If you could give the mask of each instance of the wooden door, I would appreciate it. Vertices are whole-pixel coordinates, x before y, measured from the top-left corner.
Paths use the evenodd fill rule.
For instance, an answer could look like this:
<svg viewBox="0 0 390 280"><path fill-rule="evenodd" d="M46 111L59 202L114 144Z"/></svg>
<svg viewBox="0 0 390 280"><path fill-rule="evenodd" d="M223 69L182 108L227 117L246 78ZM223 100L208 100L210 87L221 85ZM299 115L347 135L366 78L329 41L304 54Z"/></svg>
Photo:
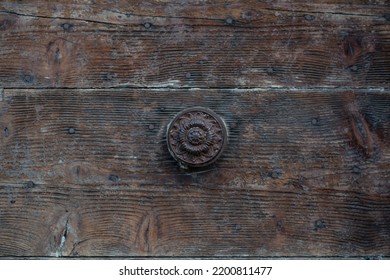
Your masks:
<svg viewBox="0 0 390 280"><path fill-rule="evenodd" d="M390 10L388 1L337 0L319 1L220 1L151 0L73 1L21 1L1 0L0 8L0 255L4 257L25 256L155 256L346 257L384 257L390 255ZM213 110L225 121L228 131L228 144L220 159L203 170L183 170L168 151L166 140L167 125L180 110L199 105Z"/></svg>

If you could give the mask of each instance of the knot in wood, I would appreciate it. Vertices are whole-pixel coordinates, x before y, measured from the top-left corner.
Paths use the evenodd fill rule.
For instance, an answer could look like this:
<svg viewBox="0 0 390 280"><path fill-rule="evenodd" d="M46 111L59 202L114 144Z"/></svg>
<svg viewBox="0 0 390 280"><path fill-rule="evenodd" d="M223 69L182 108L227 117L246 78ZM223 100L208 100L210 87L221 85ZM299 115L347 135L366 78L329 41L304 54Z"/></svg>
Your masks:
<svg viewBox="0 0 390 280"><path fill-rule="evenodd" d="M183 168L194 167L203 167L215 162L221 154L227 142L227 132L225 124L221 118L215 113L207 108L199 107L194 107L180 112L171 122L168 126L167 135L168 148L171 154L179 163Z"/></svg>

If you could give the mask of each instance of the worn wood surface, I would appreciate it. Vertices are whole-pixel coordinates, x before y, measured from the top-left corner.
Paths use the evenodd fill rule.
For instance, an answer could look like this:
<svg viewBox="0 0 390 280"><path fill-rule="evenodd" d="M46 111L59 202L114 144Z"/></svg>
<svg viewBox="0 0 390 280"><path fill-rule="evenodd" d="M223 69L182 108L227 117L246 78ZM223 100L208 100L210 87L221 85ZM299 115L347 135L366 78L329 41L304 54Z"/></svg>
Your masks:
<svg viewBox="0 0 390 280"><path fill-rule="evenodd" d="M283 256L390 257L390 9L387 1L320 1L308 4L303 1L89 1L63 1L54 4L48 1L0 1L0 256L233 256L274 257ZM229 143L221 158L210 167L198 172L184 172L168 153L165 136L167 125L178 111L193 106L203 106L213 110L226 120L229 131Z"/></svg>
<svg viewBox="0 0 390 280"><path fill-rule="evenodd" d="M390 13L385 15L384 5L296 5L297 12L291 12L271 3L253 4L235 4L236 8L222 8L216 4L199 4L194 7L178 3L172 7L163 1L151 2L148 7L156 7L155 12L150 12L150 16L136 16L132 14L144 14L145 4L130 6L139 8L132 13L129 6L117 4L116 13L106 5L77 5L65 4L60 12L52 10L58 5L30 3L32 4L11 4L7 2L0 4L0 50L4 58L0 62L0 75L3 87L37 88L44 87L69 87L73 88L108 87L219 87L302 86L306 87L333 86L352 86L385 87L390 79L390 34L389 25ZM156 9L160 5L168 5L166 9ZM201 8L206 9L207 13L200 12ZM192 17L185 16L191 11ZM128 17L123 13L131 13Z"/></svg>

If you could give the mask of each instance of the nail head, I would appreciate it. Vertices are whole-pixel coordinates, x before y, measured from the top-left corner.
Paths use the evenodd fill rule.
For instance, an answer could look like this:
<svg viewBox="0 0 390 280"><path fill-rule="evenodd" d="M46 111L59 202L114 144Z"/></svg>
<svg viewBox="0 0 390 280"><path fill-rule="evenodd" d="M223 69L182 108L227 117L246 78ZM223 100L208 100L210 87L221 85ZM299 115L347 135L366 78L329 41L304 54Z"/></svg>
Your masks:
<svg viewBox="0 0 390 280"><path fill-rule="evenodd" d="M31 188L35 186L34 182L33 181L29 181L26 183L26 187L29 188Z"/></svg>
<svg viewBox="0 0 390 280"><path fill-rule="evenodd" d="M311 21L315 19L315 16L313 15L308 14L304 15L304 17L307 21Z"/></svg>
<svg viewBox="0 0 390 280"><path fill-rule="evenodd" d="M230 17L226 19L226 24L231 25L235 23L235 20L232 18Z"/></svg>
<svg viewBox="0 0 390 280"><path fill-rule="evenodd" d="M9 130L6 126L6 128L4 128L3 132L5 137L9 137Z"/></svg>
<svg viewBox="0 0 390 280"><path fill-rule="evenodd" d="M115 183L119 182L120 179L119 176L112 174L110 174L108 179L113 182Z"/></svg>
<svg viewBox="0 0 390 280"><path fill-rule="evenodd" d="M349 67L349 70L353 72L357 72L358 70L358 66L357 65L353 65Z"/></svg>
<svg viewBox="0 0 390 280"><path fill-rule="evenodd" d="M75 134L75 132L76 132L74 128L69 128L68 131L69 134Z"/></svg>
<svg viewBox="0 0 390 280"><path fill-rule="evenodd" d="M356 174L360 174L361 173L361 169L357 166L354 166L352 170L352 173Z"/></svg>
<svg viewBox="0 0 390 280"><path fill-rule="evenodd" d="M277 169L275 171L274 169L271 173L271 177L274 179L278 179L281 175L282 174L281 170Z"/></svg>
<svg viewBox="0 0 390 280"><path fill-rule="evenodd" d="M74 26L73 24L69 23L65 23L61 24L62 29L66 31L72 31Z"/></svg>

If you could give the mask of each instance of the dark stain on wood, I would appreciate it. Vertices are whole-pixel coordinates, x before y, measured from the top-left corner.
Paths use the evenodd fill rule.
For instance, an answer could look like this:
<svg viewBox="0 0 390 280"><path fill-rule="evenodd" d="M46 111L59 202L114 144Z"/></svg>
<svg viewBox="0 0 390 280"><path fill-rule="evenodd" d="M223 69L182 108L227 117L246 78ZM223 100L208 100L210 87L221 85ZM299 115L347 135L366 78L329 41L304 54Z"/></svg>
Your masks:
<svg viewBox="0 0 390 280"><path fill-rule="evenodd" d="M3 130L3 136L5 137L9 137L10 136L10 132L8 128L6 126Z"/></svg>
<svg viewBox="0 0 390 280"><path fill-rule="evenodd" d="M377 136L371 129L363 114L362 114L356 99L355 99L354 95L346 94L345 96L347 97L346 108L351 128L350 136L352 145L363 152L364 155L371 158L375 153L376 157L380 156L380 145L377 144Z"/></svg>

